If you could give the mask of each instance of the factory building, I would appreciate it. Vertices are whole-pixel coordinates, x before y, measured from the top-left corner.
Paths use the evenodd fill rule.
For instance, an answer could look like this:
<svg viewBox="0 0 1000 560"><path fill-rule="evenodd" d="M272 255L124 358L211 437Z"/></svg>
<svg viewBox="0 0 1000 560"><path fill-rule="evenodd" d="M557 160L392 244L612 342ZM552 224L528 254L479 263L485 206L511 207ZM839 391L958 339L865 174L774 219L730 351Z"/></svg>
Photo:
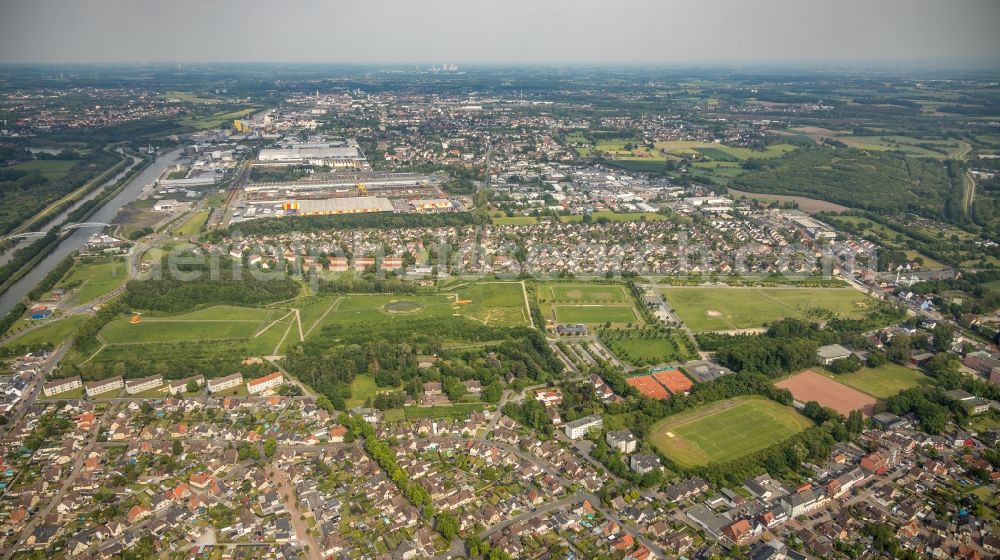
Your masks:
<svg viewBox="0 0 1000 560"><path fill-rule="evenodd" d="M394 208L389 198L369 196L354 197L319 199L306 199L287 202L282 205L285 212L300 215L323 215L346 214L381 212L392 212Z"/></svg>

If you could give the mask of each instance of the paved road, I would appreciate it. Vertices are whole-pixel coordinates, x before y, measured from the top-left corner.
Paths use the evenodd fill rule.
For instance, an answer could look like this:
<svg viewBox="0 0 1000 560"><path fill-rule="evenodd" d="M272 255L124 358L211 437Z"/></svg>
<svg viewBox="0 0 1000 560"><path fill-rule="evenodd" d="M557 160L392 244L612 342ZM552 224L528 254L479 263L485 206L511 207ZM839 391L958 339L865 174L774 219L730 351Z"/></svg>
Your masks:
<svg viewBox="0 0 1000 560"><path fill-rule="evenodd" d="M313 535L309 533L308 527L299 510L296 501L295 488L284 471L272 464L267 467L267 473L278 489L278 493L282 500L290 516L290 522L295 531L299 545L305 551L306 557L310 560L322 560L321 550Z"/></svg>
<svg viewBox="0 0 1000 560"><path fill-rule="evenodd" d="M83 464L90 452L96 448L96 441L106 419L112 417L116 406L108 408L98 421L94 422L90 430L86 444L81 448L72 464L68 475L59 482L59 488L55 494L41 510L32 517L22 530L14 545L3 553L3 559L10 559L16 550L20 548L42 520L44 520L61 501L76 479L81 474Z"/></svg>

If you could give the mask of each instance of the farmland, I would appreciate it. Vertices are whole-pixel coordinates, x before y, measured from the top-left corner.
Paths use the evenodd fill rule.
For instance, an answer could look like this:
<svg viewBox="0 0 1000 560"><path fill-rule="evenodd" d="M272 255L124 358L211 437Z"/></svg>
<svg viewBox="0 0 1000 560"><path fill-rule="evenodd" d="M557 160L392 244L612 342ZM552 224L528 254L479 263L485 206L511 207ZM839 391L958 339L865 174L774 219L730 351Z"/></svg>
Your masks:
<svg viewBox="0 0 1000 560"><path fill-rule="evenodd" d="M860 292L845 288L666 288L662 289L665 297L683 322L694 331L699 332L759 328L776 320L788 317L818 317L828 313L843 317L861 318L869 307L869 298Z"/></svg>
<svg viewBox="0 0 1000 560"><path fill-rule="evenodd" d="M652 426L649 441L660 451L681 466L690 467L732 460L770 446L809 427L813 423L793 409L760 397L742 397L717 402L665 418ZM751 431L746 426L754 426Z"/></svg>

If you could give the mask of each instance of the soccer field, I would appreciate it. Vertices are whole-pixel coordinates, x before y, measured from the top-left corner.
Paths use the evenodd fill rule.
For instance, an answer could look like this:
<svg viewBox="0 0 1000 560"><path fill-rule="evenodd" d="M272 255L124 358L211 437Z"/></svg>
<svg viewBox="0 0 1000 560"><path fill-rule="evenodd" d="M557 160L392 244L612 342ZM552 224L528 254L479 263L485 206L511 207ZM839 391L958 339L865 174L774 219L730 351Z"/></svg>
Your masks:
<svg viewBox="0 0 1000 560"><path fill-rule="evenodd" d="M581 323L586 324L601 324L609 322L615 324L641 323L631 305L554 305L556 315L558 323L569 324Z"/></svg>
<svg viewBox="0 0 1000 560"><path fill-rule="evenodd" d="M691 467L732 460L767 447L802 431L812 425L811 421L791 408L761 397L740 397L714 403L663 419L652 427L649 440L655 447L682 467Z"/></svg>
<svg viewBox="0 0 1000 560"><path fill-rule="evenodd" d="M819 316L821 311L828 311L845 318L862 318L869 308L872 300L859 291L847 288L737 288L733 287L705 288L665 288L662 291L666 300L676 311L678 316L688 327L697 332L721 331L763 327L767 324L785 318L807 318L811 316Z"/></svg>
<svg viewBox="0 0 1000 560"><path fill-rule="evenodd" d="M558 303L617 303L621 304L628 303L629 299L624 286L619 285L585 284L554 284L542 287L539 291L544 299Z"/></svg>

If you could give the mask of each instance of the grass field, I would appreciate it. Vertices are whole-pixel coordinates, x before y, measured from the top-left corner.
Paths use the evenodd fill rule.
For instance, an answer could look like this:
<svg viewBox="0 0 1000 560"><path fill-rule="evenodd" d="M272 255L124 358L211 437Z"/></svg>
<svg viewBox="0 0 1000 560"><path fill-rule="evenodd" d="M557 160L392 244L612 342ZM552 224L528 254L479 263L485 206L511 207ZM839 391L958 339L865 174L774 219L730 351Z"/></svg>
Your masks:
<svg viewBox="0 0 1000 560"><path fill-rule="evenodd" d="M404 407L404 414L407 419L426 419L453 417L465 417L471 412L477 412L483 410L483 405L480 403L459 403L452 405L446 405L423 407L410 406Z"/></svg>
<svg viewBox="0 0 1000 560"><path fill-rule="evenodd" d="M611 222L659 221L667 219L663 214L652 212L625 212L603 211L595 211L590 214L593 220L605 219ZM560 216L559 220L564 223L581 222L584 216L578 214L576 215Z"/></svg>
<svg viewBox="0 0 1000 560"><path fill-rule="evenodd" d="M209 210L203 210L196 213L187 220L173 232L178 235L195 235L200 233L209 216Z"/></svg>
<svg viewBox="0 0 1000 560"><path fill-rule="evenodd" d="M111 321L100 333L100 337L109 344L120 344L198 340L241 339L253 338L256 333L265 326L268 320L274 320L287 313L286 310L244 308L225 306L216 306L194 312L166 317L143 317L139 324L131 324L130 317L124 316Z"/></svg>
<svg viewBox="0 0 1000 560"><path fill-rule="evenodd" d="M246 117L253 113L254 108L248 108L230 112L221 111L213 113L212 115L196 116L183 119L179 121L179 124L195 128L201 130L215 128L224 123L237 119Z"/></svg>
<svg viewBox="0 0 1000 560"><path fill-rule="evenodd" d="M363 406L367 399L374 398L378 391L377 384L372 376L364 374L357 374L351 384L351 397L345 401L349 408L359 406Z"/></svg>
<svg viewBox="0 0 1000 560"><path fill-rule="evenodd" d="M659 450L683 467L691 467L732 460L770 446L808 428L813 423L793 409L760 397L741 397L714 403L663 419L652 426L649 441Z"/></svg>
<svg viewBox="0 0 1000 560"><path fill-rule="evenodd" d="M655 143L656 148L670 155L697 154L707 158L722 161L733 161L754 158L766 159L778 157L797 148L791 144L775 144L768 146L763 150L754 150L750 148L732 147L721 144L693 141L679 140L677 141L663 141Z"/></svg>
<svg viewBox="0 0 1000 560"><path fill-rule="evenodd" d="M685 361L697 357L689 353L684 343L687 336L681 334L652 338L630 338L602 340L605 345L619 358L634 365L649 365L679 361Z"/></svg>
<svg viewBox="0 0 1000 560"><path fill-rule="evenodd" d="M497 225L531 225L538 224L539 222L538 218L534 216L514 216L510 217L504 216L496 216L492 218L492 222Z"/></svg>
<svg viewBox="0 0 1000 560"><path fill-rule="evenodd" d="M529 314L523 288L521 282L482 282L468 285L457 290L458 300L472 302L459 305L459 312L464 316L490 325L511 326L521 326L529 324Z"/></svg>
<svg viewBox="0 0 1000 560"><path fill-rule="evenodd" d="M927 140L904 136L859 136L848 135L835 138L851 147L875 151L900 151L909 156L938 158L953 157L962 150L963 145L957 141L931 139ZM947 153L943 153L927 147L932 147Z"/></svg>
<svg viewBox="0 0 1000 560"><path fill-rule="evenodd" d="M820 310L830 311L839 316L851 318L861 318L867 311L870 301L867 296L855 290L846 288L663 288L663 294L683 322L694 331L701 332L756 328L783 318L816 316Z"/></svg>
<svg viewBox="0 0 1000 560"><path fill-rule="evenodd" d="M569 305L555 304L554 308L557 322L562 323L602 324L607 323L619 325L641 322L631 305Z"/></svg>
<svg viewBox="0 0 1000 560"><path fill-rule="evenodd" d="M906 389L931 383L931 379L925 375L917 371L898 364L889 363L877 368L864 368L856 372L838 375L830 374L828 375L837 381L880 399L891 397Z"/></svg>
<svg viewBox="0 0 1000 560"><path fill-rule="evenodd" d="M452 316L458 312L454 310L454 299L445 295L350 295L345 297L336 309L327 315L322 324L347 323L373 323L390 321L397 317L418 318L428 318Z"/></svg>
<svg viewBox="0 0 1000 560"><path fill-rule="evenodd" d="M70 269L64 277L59 280L55 287L74 292L74 301L78 303L88 302L108 293L125 281L127 273L127 265L124 258L110 258L91 262L77 261Z"/></svg>
<svg viewBox="0 0 1000 560"><path fill-rule="evenodd" d="M13 169L21 171L37 171L44 177L50 180L55 180L66 176L69 172L78 162L71 160L33 160L16 164Z"/></svg>
<svg viewBox="0 0 1000 560"><path fill-rule="evenodd" d="M52 344L54 346L65 340L74 332L77 327L85 321L89 316L81 314L57 320L47 320L47 324L33 331L26 334L11 342L9 346L22 346L31 347L38 345Z"/></svg>
<svg viewBox="0 0 1000 560"><path fill-rule="evenodd" d="M558 283L539 287L539 293L543 295L543 299L557 303L583 304L588 303L607 303L624 304L630 302L624 286L610 284L564 284Z"/></svg>

